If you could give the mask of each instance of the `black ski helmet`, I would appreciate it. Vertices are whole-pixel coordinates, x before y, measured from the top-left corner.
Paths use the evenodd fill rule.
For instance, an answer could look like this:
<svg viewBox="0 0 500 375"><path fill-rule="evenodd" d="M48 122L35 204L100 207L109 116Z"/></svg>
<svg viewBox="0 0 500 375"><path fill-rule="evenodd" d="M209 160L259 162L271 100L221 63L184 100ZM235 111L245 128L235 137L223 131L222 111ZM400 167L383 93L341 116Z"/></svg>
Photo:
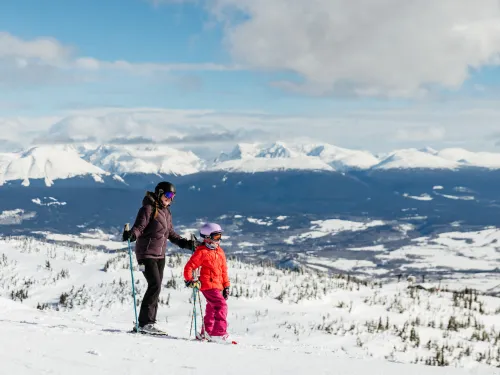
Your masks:
<svg viewBox="0 0 500 375"><path fill-rule="evenodd" d="M159 199L162 195L163 195L168 192L171 192L175 194L176 192L175 186L172 183L165 181L161 182L155 187L155 193Z"/></svg>

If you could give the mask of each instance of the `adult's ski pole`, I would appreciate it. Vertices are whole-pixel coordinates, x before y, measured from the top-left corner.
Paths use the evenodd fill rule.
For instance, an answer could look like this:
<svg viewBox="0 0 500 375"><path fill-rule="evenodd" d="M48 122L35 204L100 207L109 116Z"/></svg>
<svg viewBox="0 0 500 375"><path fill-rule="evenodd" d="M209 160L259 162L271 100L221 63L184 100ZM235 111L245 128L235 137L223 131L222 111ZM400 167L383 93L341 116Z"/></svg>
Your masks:
<svg viewBox="0 0 500 375"><path fill-rule="evenodd" d="M131 278L132 282L132 291L133 295L134 307L135 319L136 333L139 333L138 321L137 312L136 301L135 286L133 270L132 256L132 252L130 238L128 240L128 249L130 265ZM125 230L127 231L131 230L129 228L129 224L128 222L125 226Z"/></svg>

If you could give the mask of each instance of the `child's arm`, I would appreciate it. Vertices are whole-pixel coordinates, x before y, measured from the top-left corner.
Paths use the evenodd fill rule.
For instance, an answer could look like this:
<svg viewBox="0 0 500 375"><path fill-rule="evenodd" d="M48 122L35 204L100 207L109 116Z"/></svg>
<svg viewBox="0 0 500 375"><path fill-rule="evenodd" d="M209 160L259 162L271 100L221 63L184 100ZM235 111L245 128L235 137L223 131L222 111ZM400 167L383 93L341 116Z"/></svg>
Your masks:
<svg viewBox="0 0 500 375"><path fill-rule="evenodd" d="M189 281L193 280L193 271L201 266L203 261L203 252L200 250L196 251L195 251L186 264L184 268L184 280Z"/></svg>

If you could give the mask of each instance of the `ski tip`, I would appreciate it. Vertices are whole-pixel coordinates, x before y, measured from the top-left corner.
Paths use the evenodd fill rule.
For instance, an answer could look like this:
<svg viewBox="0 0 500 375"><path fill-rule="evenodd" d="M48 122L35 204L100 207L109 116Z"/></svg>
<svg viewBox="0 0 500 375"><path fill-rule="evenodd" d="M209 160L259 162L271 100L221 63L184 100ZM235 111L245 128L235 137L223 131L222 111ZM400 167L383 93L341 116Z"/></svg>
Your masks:
<svg viewBox="0 0 500 375"><path fill-rule="evenodd" d="M234 345L237 345L237 342L235 341L230 342Z"/></svg>

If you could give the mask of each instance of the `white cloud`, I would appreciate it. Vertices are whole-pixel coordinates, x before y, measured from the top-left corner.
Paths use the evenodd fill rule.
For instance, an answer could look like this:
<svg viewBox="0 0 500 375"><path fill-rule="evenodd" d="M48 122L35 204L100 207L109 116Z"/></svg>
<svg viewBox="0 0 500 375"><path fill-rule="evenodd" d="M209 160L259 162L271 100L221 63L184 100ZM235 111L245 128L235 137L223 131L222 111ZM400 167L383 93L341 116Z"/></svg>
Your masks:
<svg viewBox="0 0 500 375"><path fill-rule="evenodd" d="M68 59L72 52L72 48L63 45L53 38L37 38L33 40L23 40L5 32L0 32L0 59L4 59L11 58L16 60L21 67L26 65L28 60L34 60L41 62L55 64L62 63Z"/></svg>
<svg viewBox="0 0 500 375"><path fill-rule="evenodd" d="M297 91L315 94L347 93L365 96L388 96L411 97L424 95L430 87L437 85L450 89L457 89L469 77L469 69L500 63L500 2L496 0L366 0L362 1L340 0L214 0L209 2L212 12L225 24L225 42L236 62L258 69L296 72L304 79L303 83L278 81L277 85Z"/></svg>
<svg viewBox="0 0 500 375"><path fill-rule="evenodd" d="M397 130L395 136L395 140L408 142L409 141L418 142L435 141L443 139L447 131L443 127L429 126L423 126L421 127L416 127L402 128Z"/></svg>
<svg viewBox="0 0 500 375"><path fill-rule="evenodd" d="M68 142L152 143L176 144L180 145L193 144L213 144L249 140L261 135L265 131L254 128L245 131L242 125L234 125L240 123L241 119L245 119L245 115L235 114L222 114L214 111L198 110L176 110L146 109L136 108L134 109L101 109L85 111L76 111L72 114L64 117L49 127L45 128L33 141L37 143ZM248 117L244 123L248 126Z"/></svg>
<svg viewBox="0 0 500 375"><path fill-rule="evenodd" d="M144 108L101 108L66 111L57 116L38 118L0 118L0 126L5 142L0 142L0 151L8 144L22 144L27 147L33 143L72 142L126 143L164 143L206 152L226 150L236 143L257 141L268 142L275 140L292 141L296 140L326 142L349 148L366 149L376 152L384 152L397 148L430 146L437 149L447 147L459 146L473 150L494 151L499 137L491 135L497 133L500 120L500 106L498 102L459 102L447 108L427 106L411 108L401 108L336 110L332 115L290 116L259 112L221 112L213 110L187 110Z"/></svg>
<svg viewBox="0 0 500 375"><path fill-rule="evenodd" d="M4 32L0 32L0 84L12 85L58 83L69 83L96 78L91 75L104 71L112 71L130 74L151 74L176 71L204 71L213 70L217 71L243 69L236 65L229 66L221 64L207 63L132 63L124 60L104 61L90 57L78 56L74 48L64 45L52 38L42 37L31 40L26 40Z"/></svg>
<svg viewBox="0 0 500 375"><path fill-rule="evenodd" d="M131 63L123 60L111 61L102 61L92 58L78 58L73 63L73 67L89 70L94 70L105 69L127 71L129 72L142 74L155 72L184 71L222 71L243 69L243 67L238 65L232 65L230 66L221 64L209 63Z"/></svg>

